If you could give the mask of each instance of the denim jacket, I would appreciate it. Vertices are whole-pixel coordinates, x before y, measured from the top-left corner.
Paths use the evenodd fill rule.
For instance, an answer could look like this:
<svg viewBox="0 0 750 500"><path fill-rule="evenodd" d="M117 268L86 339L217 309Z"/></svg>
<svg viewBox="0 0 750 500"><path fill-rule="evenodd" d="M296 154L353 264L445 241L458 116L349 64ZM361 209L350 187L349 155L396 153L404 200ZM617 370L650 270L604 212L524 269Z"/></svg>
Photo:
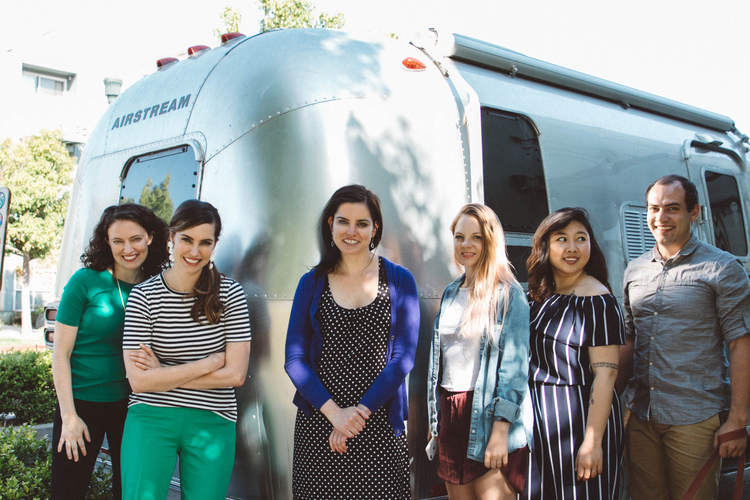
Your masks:
<svg viewBox="0 0 750 500"><path fill-rule="evenodd" d="M499 301L497 319L492 342L487 342L487 331L482 337L479 344L480 354L480 366L473 399L471 424L467 457L483 463L486 447L490 437L494 421L504 419L510 423L508 434L508 453L532 444L533 415L528 386L529 346L529 306L522 290L518 285L506 290L501 283L498 289L504 299L509 296L509 303L502 332L498 335L503 322L503 302ZM428 410L430 431L434 437L438 435L438 401L437 392L441 376L441 348L438 328L440 316L456 296L465 276L461 276L445 289L434 326L428 375Z"/></svg>

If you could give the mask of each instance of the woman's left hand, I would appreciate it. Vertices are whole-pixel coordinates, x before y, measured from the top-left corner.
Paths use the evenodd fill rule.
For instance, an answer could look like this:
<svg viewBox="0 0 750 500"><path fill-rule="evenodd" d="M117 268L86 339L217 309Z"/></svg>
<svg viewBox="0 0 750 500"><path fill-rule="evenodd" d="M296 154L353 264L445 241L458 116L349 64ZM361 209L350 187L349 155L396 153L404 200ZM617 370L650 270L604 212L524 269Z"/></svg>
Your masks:
<svg viewBox="0 0 750 500"><path fill-rule="evenodd" d="M139 344L140 350L133 351L129 354L131 359L135 364L135 366L145 371L152 368L157 368L161 367L161 364L156 356L150 347L144 344Z"/></svg>
<svg viewBox="0 0 750 500"><path fill-rule="evenodd" d="M332 450L341 454L345 453L347 450L346 440L346 436L341 432L334 428L331 433L329 437L329 443Z"/></svg>
<svg viewBox="0 0 750 500"><path fill-rule="evenodd" d="M508 464L508 432L510 423L501 421L495 421L485 453L485 458L484 463L485 467L489 469L499 468Z"/></svg>
<svg viewBox="0 0 750 500"><path fill-rule="evenodd" d="M603 461L603 452L601 446L597 446L584 439L580 449L576 458L575 468L578 480L587 480L595 478L602 473Z"/></svg>

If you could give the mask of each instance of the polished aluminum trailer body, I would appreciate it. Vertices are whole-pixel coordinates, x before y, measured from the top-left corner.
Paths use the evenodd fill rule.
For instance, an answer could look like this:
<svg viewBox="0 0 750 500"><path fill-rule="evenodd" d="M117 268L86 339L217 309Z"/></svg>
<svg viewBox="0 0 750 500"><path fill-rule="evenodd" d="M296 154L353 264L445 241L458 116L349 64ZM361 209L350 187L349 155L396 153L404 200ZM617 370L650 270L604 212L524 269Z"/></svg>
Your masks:
<svg viewBox="0 0 750 500"><path fill-rule="evenodd" d="M318 216L330 194L343 184L360 183L375 191L383 202L384 234L378 253L409 268L418 280L422 319L416 367L409 377L410 403L409 438L413 497L426 499L436 493L436 465L425 460L427 352L432 324L443 288L456 276L449 225L458 209L469 201L486 202L495 208L508 232L509 253L521 275L535 225L551 210L570 205L587 207L610 266L613 287L619 292L626 263L650 245L644 210L644 190L650 181L669 172L690 176L701 186L701 202L708 206L695 228L702 239L718 245L724 236L748 269L746 150L730 119L592 78L459 35L420 47L395 40L319 29L277 31L238 40L168 65L129 88L110 107L89 139L77 172L63 238L57 293L80 264L78 260L104 207L123 201L153 201L168 193L173 208L186 198L199 198L215 204L225 221L216 256L218 269L241 282L248 296L253 330L253 345L248 382L239 390L238 454L229 496L240 498L291 499L291 470L295 408L292 404L294 389L283 369L286 328L297 281L319 258ZM714 228L728 221L741 225L742 236ZM708 200L711 181L721 194L734 181L734 192ZM408 57L423 62L424 70L405 62Z"/></svg>

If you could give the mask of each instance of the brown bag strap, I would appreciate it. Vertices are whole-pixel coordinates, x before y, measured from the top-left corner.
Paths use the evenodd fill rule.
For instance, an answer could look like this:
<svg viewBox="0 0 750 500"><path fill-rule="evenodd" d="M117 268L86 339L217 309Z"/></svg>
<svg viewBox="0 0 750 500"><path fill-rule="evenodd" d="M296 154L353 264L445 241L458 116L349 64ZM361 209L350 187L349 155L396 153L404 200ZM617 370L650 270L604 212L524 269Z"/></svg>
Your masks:
<svg viewBox="0 0 750 500"><path fill-rule="evenodd" d="M719 456L719 447L717 447L710 456L698 474L685 494L682 500L692 500L701 485L707 476L714 463ZM745 451L737 458L737 469L735 486L733 500L741 500L745 465ZM722 434L718 437L719 445L727 441L733 440L748 436L748 430L744 428Z"/></svg>

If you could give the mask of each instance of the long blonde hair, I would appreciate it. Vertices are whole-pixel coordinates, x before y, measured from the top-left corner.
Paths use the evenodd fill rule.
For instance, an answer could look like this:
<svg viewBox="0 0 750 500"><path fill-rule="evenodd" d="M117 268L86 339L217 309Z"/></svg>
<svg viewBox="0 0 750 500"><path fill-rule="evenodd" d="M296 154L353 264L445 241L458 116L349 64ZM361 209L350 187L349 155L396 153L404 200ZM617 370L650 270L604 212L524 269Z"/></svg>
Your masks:
<svg viewBox="0 0 750 500"><path fill-rule="evenodd" d="M503 318L507 312L509 295L511 286L518 286L518 282L513 273L512 267L507 257L504 234L501 223L493 210L485 205L473 203L463 206L451 224L451 232L455 234L455 228L461 216L470 216L475 218L479 223L481 229L483 248L477 266L474 279L468 286L469 300L462 319L459 335L478 340L484 331L491 332L496 323L498 305L500 298L498 291L498 283L502 283L506 291L503 307ZM463 267L457 260L454 251L454 258L459 269ZM489 335L490 341L493 335Z"/></svg>

